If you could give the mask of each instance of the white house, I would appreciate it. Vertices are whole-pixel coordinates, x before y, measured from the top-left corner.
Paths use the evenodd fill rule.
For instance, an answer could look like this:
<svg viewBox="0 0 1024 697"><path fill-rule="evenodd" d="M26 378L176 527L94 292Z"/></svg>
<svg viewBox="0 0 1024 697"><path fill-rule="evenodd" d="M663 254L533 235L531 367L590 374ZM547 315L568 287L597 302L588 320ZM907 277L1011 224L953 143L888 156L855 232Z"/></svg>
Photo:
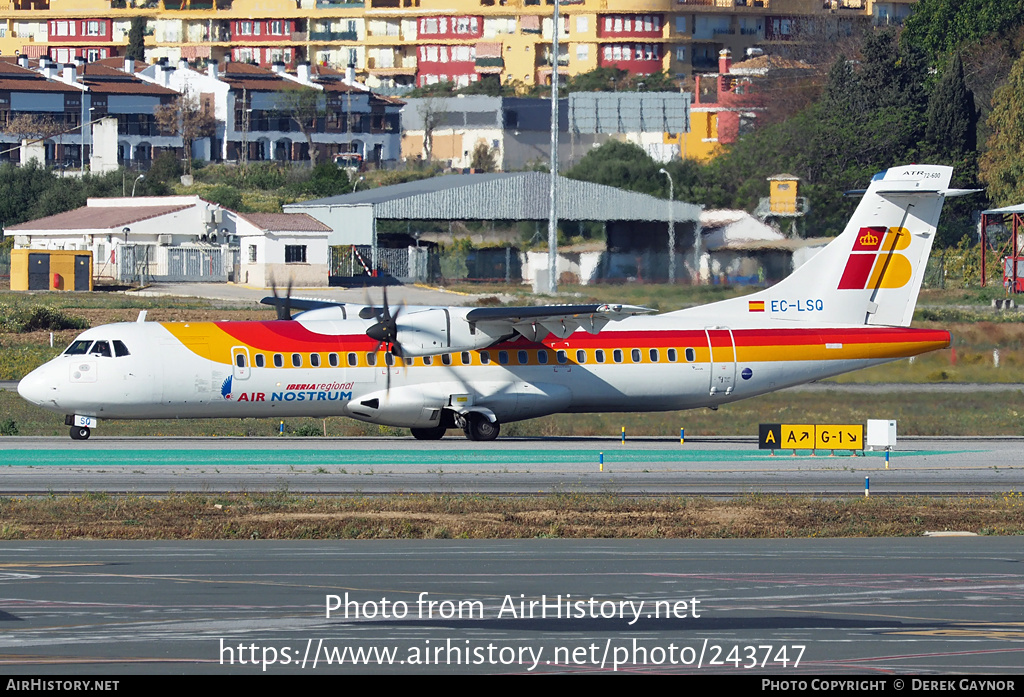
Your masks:
<svg viewBox="0 0 1024 697"><path fill-rule="evenodd" d="M238 282L265 288L274 284L281 287L290 283L298 287L327 286L329 278L329 255L328 236L332 229L305 213L235 213L235 231L238 237L240 258Z"/></svg>

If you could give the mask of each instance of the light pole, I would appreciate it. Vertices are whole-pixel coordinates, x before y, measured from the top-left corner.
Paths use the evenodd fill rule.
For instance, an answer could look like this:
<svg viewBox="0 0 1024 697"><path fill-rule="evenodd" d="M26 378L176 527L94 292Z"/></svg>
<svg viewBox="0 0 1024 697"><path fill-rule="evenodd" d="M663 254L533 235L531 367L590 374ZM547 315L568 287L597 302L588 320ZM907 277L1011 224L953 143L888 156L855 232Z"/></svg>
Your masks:
<svg viewBox="0 0 1024 697"><path fill-rule="evenodd" d="M144 175L140 174L134 181L133 186L131 197L135 197L136 186L139 181L144 179Z"/></svg>
<svg viewBox="0 0 1024 697"><path fill-rule="evenodd" d="M355 180L353 184L352 193L356 193L355 192L359 184L365 180L365 176L360 176Z"/></svg>
<svg viewBox="0 0 1024 697"><path fill-rule="evenodd" d="M548 292L553 295L557 292L558 283L557 270L557 226L558 222L557 204L559 103L559 74L558 70L559 48L559 0L553 2L551 96L550 171L548 250Z"/></svg>
<svg viewBox="0 0 1024 697"><path fill-rule="evenodd" d="M669 239L668 243L669 265L669 284L675 284L675 232L674 209L674 182L669 172L662 167L659 172L665 175L668 179L670 189L669 200Z"/></svg>

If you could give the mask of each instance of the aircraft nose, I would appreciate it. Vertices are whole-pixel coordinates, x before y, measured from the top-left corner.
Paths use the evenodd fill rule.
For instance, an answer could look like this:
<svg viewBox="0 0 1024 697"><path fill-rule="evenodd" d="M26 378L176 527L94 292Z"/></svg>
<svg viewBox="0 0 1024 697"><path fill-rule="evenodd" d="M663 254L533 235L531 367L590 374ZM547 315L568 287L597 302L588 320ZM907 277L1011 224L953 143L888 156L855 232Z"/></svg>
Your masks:
<svg viewBox="0 0 1024 697"><path fill-rule="evenodd" d="M43 369L36 369L22 379L18 384L18 392L21 397L27 401L40 406L44 401L52 401L56 395L55 386L47 378Z"/></svg>

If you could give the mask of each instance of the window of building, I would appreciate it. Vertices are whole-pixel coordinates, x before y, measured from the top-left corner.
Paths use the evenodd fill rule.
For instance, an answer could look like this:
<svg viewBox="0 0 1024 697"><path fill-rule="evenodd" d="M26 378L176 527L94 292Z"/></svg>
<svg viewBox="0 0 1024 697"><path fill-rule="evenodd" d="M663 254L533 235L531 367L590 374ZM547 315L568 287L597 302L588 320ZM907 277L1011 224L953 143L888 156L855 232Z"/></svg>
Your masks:
<svg viewBox="0 0 1024 697"><path fill-rule="evenodd" d="M248 245L248 259L249 263L257 263L257 245Z"/></svg>
<svg viewBox="0 0 1024 697"><path fill-rule="evenodd" d="M306 245L285 245L285 263L306 263L307 259L306 251L307 249Z"/></svg>

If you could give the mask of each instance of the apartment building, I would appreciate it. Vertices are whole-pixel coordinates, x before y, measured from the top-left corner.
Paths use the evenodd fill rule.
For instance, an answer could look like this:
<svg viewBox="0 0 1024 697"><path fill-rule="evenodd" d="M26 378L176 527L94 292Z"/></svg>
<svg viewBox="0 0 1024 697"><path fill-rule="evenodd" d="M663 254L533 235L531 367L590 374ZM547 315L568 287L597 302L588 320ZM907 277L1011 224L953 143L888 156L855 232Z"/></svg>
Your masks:
<svg viewBox="0 0 1024 697"><path fill-rule="evenodd" d="M302 62L343 69L351 64L373 89L396 90L443 81L466 85L487 75L498 75L502 81L529 85L548 82L556 62L560 73L577 74L610 65L641 74L662 71L682 77L717 70L719 52L727 48L737 57L756 45L773 54L776 47L805 40L809 36L841 36L852 31L857 22L897 23L909 15L913 0L562 0L559 29L560 49L556 60L551 54L553 0L359 0L351 3L328 0L13 0L0 9L0 56L26 55L66 62L78 56L91 60L123 55L132 18L146 17L147 63L164 57L172 64L183 58L190 61L249 62L268 68L278 61L293 69Z"/></svg>

